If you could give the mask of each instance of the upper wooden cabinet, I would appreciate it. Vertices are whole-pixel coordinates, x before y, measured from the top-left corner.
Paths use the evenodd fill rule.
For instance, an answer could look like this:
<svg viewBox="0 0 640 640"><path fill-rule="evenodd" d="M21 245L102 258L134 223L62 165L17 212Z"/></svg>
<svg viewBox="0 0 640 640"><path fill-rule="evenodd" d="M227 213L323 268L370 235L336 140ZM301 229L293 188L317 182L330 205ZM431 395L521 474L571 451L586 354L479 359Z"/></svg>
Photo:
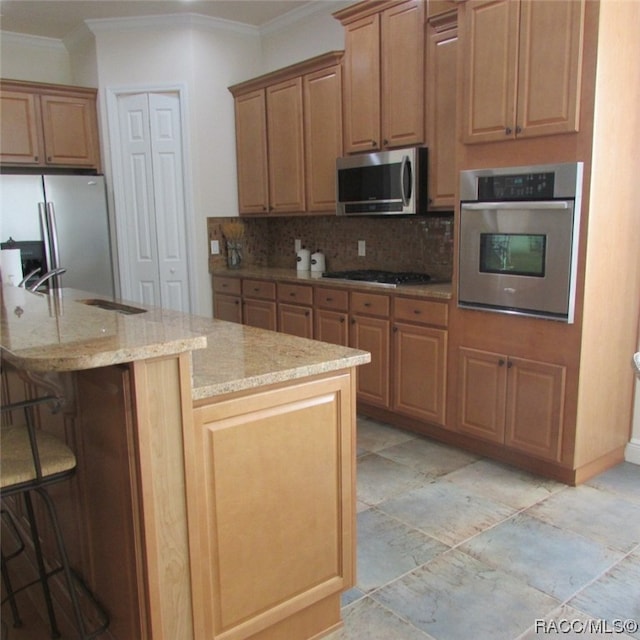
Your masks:
<svg viewBox="0 0 640 640"><path fill-rule="evenodd" d="M540 0L472 0L461 6L461 39L464 67L463 142L474 143L574 132L578 131L583 44L585 0L559 0L555 2Z"/></svg>
<svg viewBox="0 0 640 640"><path fill-rule="evenodd" d="M345 152L352 153L391 147L400 147L424 143L424 2L417 0L390 0L379 2L362 2L332 14L345 26L344 95L344 136Z"/></svg>
<svg viewBox="0 0 640 640"><path fill-rule="evenodd" d="M0 85L1 112L0 162L4 165L13 166L100 168L95 89L10 81L2 81Z"/></svg>
<svg viewBox="0 0 640 640"><path fill-rule="evenodd" d="M429 18L427 30L426 83L426 111L427 143L429 150L428 195L430 209L443 209L450 210L454 209L457 177L456 148L457 56L458 43L457 13L455 10Z"/></svg>
<svg viewBox="0 0 640 640"><path fill-rule="evenodd" d="M332 52L228 88L235 97L236 143L238 178L239 212L243 215L270 214L293 214L335 211L335 161L342 153L342 77L340 63L344 52Z"/></svg>

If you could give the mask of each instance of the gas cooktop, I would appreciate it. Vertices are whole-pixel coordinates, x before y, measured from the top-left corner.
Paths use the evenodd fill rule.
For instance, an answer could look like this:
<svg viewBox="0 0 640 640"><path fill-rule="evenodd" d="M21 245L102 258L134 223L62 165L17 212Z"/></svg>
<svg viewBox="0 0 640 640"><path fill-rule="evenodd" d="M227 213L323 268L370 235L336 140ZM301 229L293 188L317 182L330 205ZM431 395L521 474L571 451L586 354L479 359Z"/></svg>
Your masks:
<svg viewBox="0 0 640 640"><path fill-rule="evenodd" d="M429 274L413 272L396 272L380 270L348 270L346 271L325 272L322 277L326 278L353 281L360 281L381 286L394 287L401 285L406 285L433 284L438 281L433 280Z"/></svg>

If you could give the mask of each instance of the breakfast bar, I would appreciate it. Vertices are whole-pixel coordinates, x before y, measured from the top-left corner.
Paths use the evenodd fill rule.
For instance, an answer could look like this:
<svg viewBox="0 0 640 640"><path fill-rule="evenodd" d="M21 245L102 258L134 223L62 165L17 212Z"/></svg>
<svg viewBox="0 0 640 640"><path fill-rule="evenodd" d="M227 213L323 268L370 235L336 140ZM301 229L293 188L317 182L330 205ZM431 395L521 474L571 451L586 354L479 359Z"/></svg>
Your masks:
<svg viewBox="0 0 640 640"><path fill-rule="evenodd" d="M73 563L110 614L109 637L121 639L303 639L321 636L340 625L340 594L355 583L355 368L370 361L370 353L235 324L106 298L71 289L52 290L48 295L8 286L2 288L2 365L3 403L52 392L63 400L62 410L53 416L42 410L37 416L38 426L64 439L77 454L77 474L55 495Z"/></svg>

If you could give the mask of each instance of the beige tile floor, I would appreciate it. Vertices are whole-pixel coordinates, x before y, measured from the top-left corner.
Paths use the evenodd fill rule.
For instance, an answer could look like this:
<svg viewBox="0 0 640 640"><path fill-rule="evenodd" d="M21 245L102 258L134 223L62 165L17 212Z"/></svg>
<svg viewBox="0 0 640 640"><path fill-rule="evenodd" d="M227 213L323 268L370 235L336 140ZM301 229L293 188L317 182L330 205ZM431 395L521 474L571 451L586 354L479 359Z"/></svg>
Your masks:
<svg viewBox="0 0 640 640"><path fill-rule="evenodd" d="M329 640L508 640L557 637L568 638L603 637L627 640L640 636L640 467L626 462L578 487L568 487L458 450L360 416L358 426L358 585L343 596L344 628L328 636Z"/></svg>

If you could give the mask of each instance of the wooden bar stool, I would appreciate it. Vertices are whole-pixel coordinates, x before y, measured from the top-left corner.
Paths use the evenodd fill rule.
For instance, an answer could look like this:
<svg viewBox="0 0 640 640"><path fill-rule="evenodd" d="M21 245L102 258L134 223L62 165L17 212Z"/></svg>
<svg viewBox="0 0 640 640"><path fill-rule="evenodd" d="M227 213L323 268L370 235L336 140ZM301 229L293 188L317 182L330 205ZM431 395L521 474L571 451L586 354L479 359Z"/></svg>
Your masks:
<svg viewBox="0 0 640 640"><path fill-rule="evenodd" d="M8 509L2 508L2 518L10 523L8 527L17 543L16 548L7 553L2 550L2 578L5 594L3 604L9 600L14 626L22 625L15 598L18 593L35 584L41 585L53 638L61 637L55 614L49 579L62 571L66 588L72 604L77 637L86 640L93 638L101 633L108 627L109 619L102 607L70 566L65 544L54 504L47 491L47 486L70 478L76 470L76 459L72 450L59 438L35 428L34 409L36 405L58 403L55 397L48 396L2 406L2 413L22 410L25 421L1 427L1 441L0 496L3 500L9 496L23 496L38 573L37 579L14 588L8 567L9 561L24 551L25 547ZM55 537L58 555L58 566L47 570L42 552L37 522L33 506L32 494L39 495L44 504ZM91 630L87 630L88 623L80 605L80 601L91 604L97 621Z"/></svg>

